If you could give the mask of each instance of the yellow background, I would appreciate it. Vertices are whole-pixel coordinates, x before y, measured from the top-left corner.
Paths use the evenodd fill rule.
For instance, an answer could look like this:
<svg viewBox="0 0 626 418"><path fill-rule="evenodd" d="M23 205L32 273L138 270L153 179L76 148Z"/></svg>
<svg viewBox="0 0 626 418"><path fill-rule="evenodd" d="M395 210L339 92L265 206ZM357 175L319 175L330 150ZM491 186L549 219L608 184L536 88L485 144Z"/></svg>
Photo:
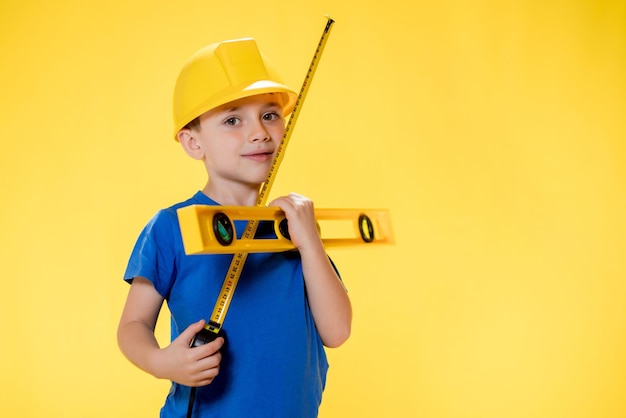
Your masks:
<svg viewBox="0 0 626 418"><path fill-rule="evenodd" d="M343 417L626 417L626 144L626 2L597 0L539 1L456 0L363 2L351 1L45 1L3 0L0 4L0 112L2 204L0 209L1 327L0 416L13 417L155 417L169 385L134 368L118 351L114 334L128 287L120 278L137 233L157 209L187 197L205 184L201 166L184 155L171 136L170 100L174 80L184 60L202 45L227 38L254 36L291 84L299 88L328 14L337 20L271 195L297 191L314 199L318 207L389 207L398 243L394 246L332 250L355 306L353 336L341 349L329 350L331 369L320 417ZM167 320L159 324L159 339L167 341Z"/></svg>

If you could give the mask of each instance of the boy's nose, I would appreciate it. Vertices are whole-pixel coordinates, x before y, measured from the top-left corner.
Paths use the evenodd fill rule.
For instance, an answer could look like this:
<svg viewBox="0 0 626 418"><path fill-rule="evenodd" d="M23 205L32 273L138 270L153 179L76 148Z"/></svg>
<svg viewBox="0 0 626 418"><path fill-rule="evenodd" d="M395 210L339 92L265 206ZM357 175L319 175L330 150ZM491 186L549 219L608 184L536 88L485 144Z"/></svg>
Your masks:
<svg viewBox="0 0 626 418"><path fill-rule="evenodd" d="M251 142L262 141L267 141L270 139L270 135L268 131L261 121L258 121L252 125L249 138Z"/></svg>

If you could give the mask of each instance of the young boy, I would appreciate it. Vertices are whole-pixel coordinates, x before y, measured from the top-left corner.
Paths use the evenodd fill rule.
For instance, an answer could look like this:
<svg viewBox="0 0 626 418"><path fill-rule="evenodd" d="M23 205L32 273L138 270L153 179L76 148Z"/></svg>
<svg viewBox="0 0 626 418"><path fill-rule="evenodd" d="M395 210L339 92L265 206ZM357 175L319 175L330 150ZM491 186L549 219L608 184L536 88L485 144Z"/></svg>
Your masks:
<svg viewBox="0 0 626 418"><path fill-rule="evenodd" d="M161 417L185 417L191 387L198 387L193 409L194 417L240 417L304 418L317 416L328 368L324 347L338 347L349 337L351 324L351 305L345 290L322 245L316 226L312 201L294 193L275 199L269 206L278 206L285 212L291 239L298 251L271 253L249 254L222 328L225 335L207 344L190 348L190 342L211 315L233 255L185 255L176 213L177 209L191 204L255 206L260 185L266 178L285 129L285 118L293 109L297 94L281 82L252 39L241 39L211 45L197 52L181 71L175 88L174 101L175 137L189 156L204 163L208 176L206 185L189 199L157 212L140 234L129 261L125 278L131 285L118 329L118 342L123 353L135 365L156 377L173 381L161 413ZM171 343L162 349L155 339L154 330L158 315L165 300L171 313ZM273 226L261 223L256 237L273 235ZM236 229L243 232L246 222L238 221Z"/></svg>

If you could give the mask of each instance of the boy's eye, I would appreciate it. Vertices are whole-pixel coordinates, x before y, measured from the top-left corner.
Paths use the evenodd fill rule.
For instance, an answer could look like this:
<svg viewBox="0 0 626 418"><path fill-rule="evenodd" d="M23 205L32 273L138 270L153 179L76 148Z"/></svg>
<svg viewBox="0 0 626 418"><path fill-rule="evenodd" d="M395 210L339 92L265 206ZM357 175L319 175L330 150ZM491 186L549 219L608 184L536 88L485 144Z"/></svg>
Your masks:
<svg viewBox="0 0 626 418"><path fill-rule="evenodd" d="M223 122L227 125L235 125L239 122L238 118L234 117L231 117L227 119Z"/></svg>
<svg viewBox="0 0 626 418"><path fill-rule="evenodd" d="M280 115L276 112L269 112L265 114L264 113L263 118L264 120L271 121L276 120L280 118Z"/></svg>

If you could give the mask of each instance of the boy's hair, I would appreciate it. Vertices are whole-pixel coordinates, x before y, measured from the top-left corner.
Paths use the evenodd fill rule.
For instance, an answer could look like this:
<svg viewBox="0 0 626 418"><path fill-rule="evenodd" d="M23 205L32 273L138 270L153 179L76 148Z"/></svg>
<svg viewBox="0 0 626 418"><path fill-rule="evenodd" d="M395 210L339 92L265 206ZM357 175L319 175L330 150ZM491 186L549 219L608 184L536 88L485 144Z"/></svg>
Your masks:
<svg viewBox="0 0 626 418"><path fill-rule="evenodd" d="M196 130L200 128L200 117L198 116L186 124L182 129L196 129Z"/></svg>
<svg viewBox="0 0 626 418"><path fill-rule="evenodd" d="M174 137L183 128L196 127L199 121L194 122L202 114L214 108L241 98L267 93L280 93L283 98L283 112L286 117L294 108L297 97L296 91L283 84L269 61L260 53L254 39L247 38L221 42L206 46L194 54L184 66L177 80L174 92L173 110L174 118Z"/></svg>

